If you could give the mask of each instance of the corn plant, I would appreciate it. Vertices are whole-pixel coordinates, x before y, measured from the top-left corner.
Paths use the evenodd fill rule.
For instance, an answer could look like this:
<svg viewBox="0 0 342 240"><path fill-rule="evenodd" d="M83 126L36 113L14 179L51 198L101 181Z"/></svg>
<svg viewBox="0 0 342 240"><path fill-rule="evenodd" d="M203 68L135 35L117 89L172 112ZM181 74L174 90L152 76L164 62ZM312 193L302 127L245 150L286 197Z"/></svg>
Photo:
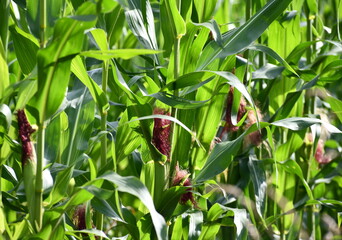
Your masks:
<svg viewBox="0 0 342 240"><path fill-rule="evenodd" d="M1 0L0 8L0 239L255 239L339 239L342 235L342 153L342 87L342 53L341 34L342 0L248 0L244 1L210 0L87 0Z"/></svg>

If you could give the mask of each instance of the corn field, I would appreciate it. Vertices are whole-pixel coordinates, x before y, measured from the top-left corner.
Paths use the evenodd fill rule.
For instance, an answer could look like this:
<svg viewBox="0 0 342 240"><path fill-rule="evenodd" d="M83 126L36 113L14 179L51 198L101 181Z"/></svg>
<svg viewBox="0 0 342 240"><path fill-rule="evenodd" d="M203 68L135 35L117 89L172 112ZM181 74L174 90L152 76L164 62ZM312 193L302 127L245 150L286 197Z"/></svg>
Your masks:
<svg viewBox="0 0 342 240"><path fill-rule="evenodd" d="M342 0L58 0L0 0L0 239L68 239L187 240L244 239L342 239Z"/></svg>

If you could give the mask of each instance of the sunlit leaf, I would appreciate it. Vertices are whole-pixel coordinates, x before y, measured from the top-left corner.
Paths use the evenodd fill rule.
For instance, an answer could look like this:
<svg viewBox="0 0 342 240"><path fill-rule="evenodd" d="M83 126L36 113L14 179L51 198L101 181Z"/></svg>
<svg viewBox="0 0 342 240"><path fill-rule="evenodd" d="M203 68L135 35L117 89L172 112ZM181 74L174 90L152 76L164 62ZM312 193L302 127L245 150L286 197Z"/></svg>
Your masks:
<svg viewBox="0 0 342 240"><path fill-rule="evenodd" d="M108 60L114 58L130 59L130 58L141 55L150 54L156 54L160 52L160 51L153 50L147 49L116 49L114 50L93 50L85 51L81 52L81 55L84 56L98 59L99 60Z"/></svg>
<svg viewBox="0 0 342 240"><path fill-rule="evenodd" d="M202 54L197 65L197 69L200 70L204 69L207 66L215 59L219 57L223 57L231 55L239 52L243 50L247 47L261 35L267 28L286 8L292 0L271 0L242 26L234 30L228 34L223 36L223 48L221 47L214 41L207 45Z"/></svg>
<svg viewBox="0 0 342 240"><path fill-rule="evenodd" d="M164 219L155 209L152 198L149 193L147 189L137 178L133 177L123 177L115 173L108 173L100 177L100 179L104 179L110 181L118 187L118 191L122 192L126 192L135 196L140 199L145 206L149 209L156 232L159 239L167 239L167 229L166 224Z"/></svg>

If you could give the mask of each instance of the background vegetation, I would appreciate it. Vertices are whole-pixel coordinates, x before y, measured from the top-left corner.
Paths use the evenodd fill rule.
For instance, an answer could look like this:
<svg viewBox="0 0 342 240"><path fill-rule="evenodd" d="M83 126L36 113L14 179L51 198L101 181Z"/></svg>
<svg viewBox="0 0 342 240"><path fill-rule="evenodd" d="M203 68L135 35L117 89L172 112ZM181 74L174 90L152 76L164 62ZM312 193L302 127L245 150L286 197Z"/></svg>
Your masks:
<svg viewBox="0 0 342 240"><path fill-rule="evenodd" d="M342 203L342 138L341 134L342 112L342 59L341 30L342 0L245 0L160 0L90 0L1 0L0 6L0 237L7 239L125 239L341 239Z"/></svg>

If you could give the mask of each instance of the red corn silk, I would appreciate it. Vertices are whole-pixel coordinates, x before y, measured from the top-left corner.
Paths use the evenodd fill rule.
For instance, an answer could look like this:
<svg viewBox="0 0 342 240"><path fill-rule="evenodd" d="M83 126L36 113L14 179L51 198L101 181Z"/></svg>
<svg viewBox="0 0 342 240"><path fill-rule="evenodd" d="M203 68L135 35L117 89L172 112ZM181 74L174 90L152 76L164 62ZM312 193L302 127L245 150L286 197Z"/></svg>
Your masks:
<svg viewBox="0 0 342 240"><path fill-rule="evenodd" d="M166 155L169 160L171 148L170 143L170 139L171 121L166 119L156 118L154 120L154 126L153 133L152 142L157 149L164 155ZM158 114L163 115L170 116L170 113L163 109L157 108L154 110L154 114Z"/></svg>
<svg viewBox="0 0 342 240"><path fill-rule="evenodd" d="M77 207L74 213L73 218L74 223L77 229L78 230L82 230L87 228L86 225L86 207L85 205L81 205Z"/></svg>
<svg viewBox="0 0 342 240"><path fill-rule="evenodd" d="M325 154L324 153L324 143L322 139L319 139L317 146L317 148L315 154L315 158L318 163L324 165L322 164L326 164L330 162L331 161L331 157Z"/></svg>
<svg viewBox="0 0 342 240"><path fill-rule="evenodd" d="M258 130L248 134L245 138L245 145L249 145L251 144L255 146L259 146L261 144L262 140L262 136L259 130ZM252 125L257 122L257 118L256 115L257 113L258 118L260 122L261 118L262 120L262 116L259 109L257 107L256 112L256 114L255 113L254 111L249 111L247 117L247 123L245 126L246 129L250 127Z"/></svg>
<svg viewBox="0 0 342 240"><path fill-rule="evenodd" d="M33 132L35 131L31 126L28 121L26 116L24 110L18 110L17 113L18 124L19 130L19 137L21 141L22 145L22 161L23 167L27 162L27 160L33 160L33 148L32 150L33 145L31 143L30 137Z"/></svg>
<svg viewBox="0 0 342 240"><path fill-rule="evenodd" d="M172 186L180 186L182 181L184 180L183 186L188 187L185 193L181 195L181 197L179 203L183 205L185 204L190 200L194 207L198 208L197 203L194 198L193 193L191 192L193 188L191 186L191 181L188 177L187 179L188 173L186 170L180 170L178 164L175 169L175 175L173 179L173 183Z"/></svg>

